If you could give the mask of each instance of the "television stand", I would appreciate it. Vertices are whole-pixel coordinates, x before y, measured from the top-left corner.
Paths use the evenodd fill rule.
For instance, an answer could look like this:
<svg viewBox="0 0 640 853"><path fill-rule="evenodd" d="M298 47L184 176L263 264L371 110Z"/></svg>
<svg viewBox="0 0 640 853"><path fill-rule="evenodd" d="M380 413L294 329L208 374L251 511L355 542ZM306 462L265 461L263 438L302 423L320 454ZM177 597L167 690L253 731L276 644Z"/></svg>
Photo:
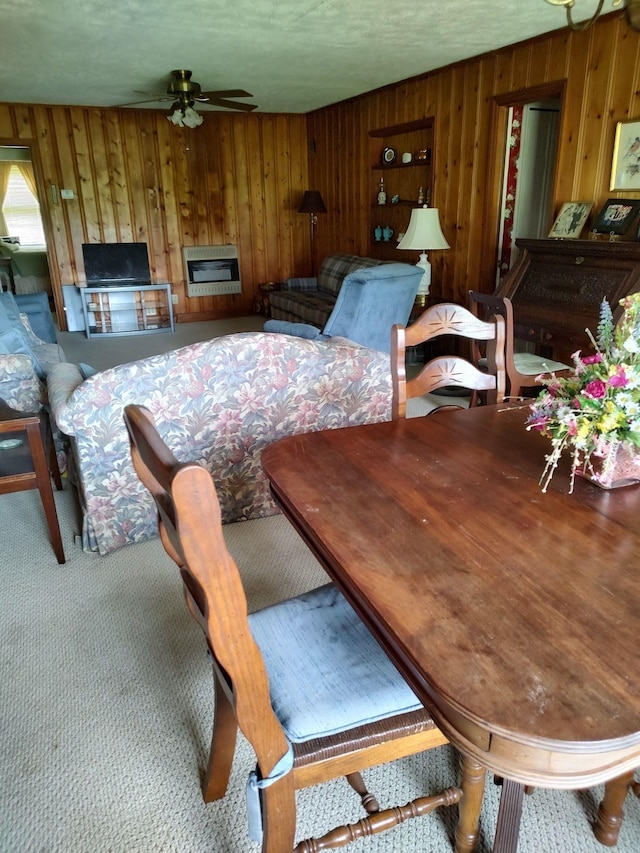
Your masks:
<svg viewBox="0 0 640 853"><path fill-rule="evenodd" d="M120 285L95 287L85 286L79 287L87 337L138 335L170 331L175 331L171 287L169 283L146 285Z"/></svg>

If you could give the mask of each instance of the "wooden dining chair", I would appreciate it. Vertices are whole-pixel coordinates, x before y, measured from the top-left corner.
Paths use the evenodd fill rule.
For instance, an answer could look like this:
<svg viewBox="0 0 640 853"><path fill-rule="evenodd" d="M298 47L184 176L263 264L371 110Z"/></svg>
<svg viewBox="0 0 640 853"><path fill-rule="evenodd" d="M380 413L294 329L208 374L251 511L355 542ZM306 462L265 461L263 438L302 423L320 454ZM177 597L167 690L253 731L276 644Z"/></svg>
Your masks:
<svg viewBox="0 0 640 853"><path fill-rule="evenodd" d="M295 790L345 775L368 813L360 822L334 829L318 840L301 841L294 849L300 853L324 850L379 832L443 806L458 803L472 774L462 773L463 784L399 807L382 810L365 787L360 770L447 744L447 740L338 589L331 584L248 615L247 602L239 571L225 544L217 495L211 474L197 463L178 463L157 432L149 411L130 404L124 411L135 471L156 500L162 544L180 569L188 610L204 631L213 663L215 706L212 741L203 794L206 803L223 798L228 785L238 727L256 752L257 764L248 784L248 807L252 838L262 841L262 853L282 853L293 848L296 831ZM459 851L472 851L476 839L483 781L467 796L456 835Z"/></svg>
<svg viewBox="0 0 640 853"><path fill-rule="evenodd" d="M443 388L461 388L471 391L470 407L481 402L480 392L484 393L487 404L503 401L505 394L505 323L503 317L497 316L488 321L482 321L466 308L453 303L440 303L425 310L413 324L405 328L396 324L392 329L391 364L393 390L392 407L392 419L406 418L406 401L410 398L423 396ZM470 341L479 340L486 344L487 371L482 371L468 360L458 355L437 356L429 360L414 377L407 379L406 370L406 349L431 341L441 336L456 336Z"/></svg>
<svg viewBox="0 0 640 853"><path fill-rule="evenodd" d="M468 305L473 314L482 319L497 315L502 316L505 321L505 366L507 377L507 396L512 399L524 396L536 396L541 386L535 380L538 375L551 372L560 373L571 370L571 366L530 352L514 352L514 321L513 306L510 299L492 294L485 294L471 290L468 293ZM485 365L485 356L477 345L472 347L472 358L477 365ZM523 395L523 390L530 392Z"/></svg>

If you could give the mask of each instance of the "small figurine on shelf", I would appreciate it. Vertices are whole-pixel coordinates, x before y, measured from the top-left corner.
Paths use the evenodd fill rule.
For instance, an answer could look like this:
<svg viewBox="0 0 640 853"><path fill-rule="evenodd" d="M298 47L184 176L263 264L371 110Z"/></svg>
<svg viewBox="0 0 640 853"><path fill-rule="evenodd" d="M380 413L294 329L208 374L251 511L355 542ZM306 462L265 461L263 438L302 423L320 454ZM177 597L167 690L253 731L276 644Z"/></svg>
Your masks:
<svg viewBox="0 0 640 853"><path fill-rule="evenodd" d="M424 203L424 191L422 186L419 187L417 203L421 205Z"/></svg>
<svg viewBox="0 0 640 853"><path fill-rule="evenodd" d="M374 234L375 240L376 242L380 242L382 238L383 230L381 226L377 226L374 230Z"/></svg>
<svg viewBox="0 0 640 853"><path fill-rule="evenodd" d="M393 235L393 230L389 226L385 226L382 233L383 233L383 238L385 242L389 241Z"/></svg>
<svg viewBox="0 0 640 853"><path fill-rule="evenodd" d="M400 202L400 198L398 194L396 194L392 196L391 201L392 204L397 204Z"/></svg>
<svg viewBox="0 0 640 853"><path fill-rule="evenodd" d="M379 191L377 196L377 200L379 205L385 205L387 197L384 187L384 180L382 176L380 179Z"/></svg>

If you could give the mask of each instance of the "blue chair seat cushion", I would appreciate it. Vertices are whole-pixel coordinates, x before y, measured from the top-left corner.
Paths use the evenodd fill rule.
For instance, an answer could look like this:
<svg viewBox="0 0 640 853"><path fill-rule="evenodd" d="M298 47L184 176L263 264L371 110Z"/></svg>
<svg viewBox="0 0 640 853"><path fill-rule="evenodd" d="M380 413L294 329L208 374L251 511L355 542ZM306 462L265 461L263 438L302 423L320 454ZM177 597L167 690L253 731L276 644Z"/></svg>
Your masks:
<svg viewBox="0 0 640 853"><path fill-rule="evenodd" d="M397 671L351 606L332 583L249 615L251 631L262 653L269 679L272 707L290 741L299 742L330 735L393 716L423 708L419 700Z"/></svg>

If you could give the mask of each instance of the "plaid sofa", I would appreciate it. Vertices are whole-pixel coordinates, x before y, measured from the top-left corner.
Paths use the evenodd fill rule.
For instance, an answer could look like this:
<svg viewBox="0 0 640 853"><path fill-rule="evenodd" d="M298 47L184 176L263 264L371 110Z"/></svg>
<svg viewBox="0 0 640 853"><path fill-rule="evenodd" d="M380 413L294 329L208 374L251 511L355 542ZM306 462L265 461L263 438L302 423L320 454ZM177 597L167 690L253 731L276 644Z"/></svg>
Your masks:
<svg viewBox="0 0 640 853"><path fill-rule="evenodd" d="M377 259L348 254L333 254L326 257L321 264L317 277L287 279L282 285L281 290L272 292L269 299L272 319L281 320L297 323L307 323L323 329L332 311L345 276L356 270L379 265L384 262Z"/></svg>

